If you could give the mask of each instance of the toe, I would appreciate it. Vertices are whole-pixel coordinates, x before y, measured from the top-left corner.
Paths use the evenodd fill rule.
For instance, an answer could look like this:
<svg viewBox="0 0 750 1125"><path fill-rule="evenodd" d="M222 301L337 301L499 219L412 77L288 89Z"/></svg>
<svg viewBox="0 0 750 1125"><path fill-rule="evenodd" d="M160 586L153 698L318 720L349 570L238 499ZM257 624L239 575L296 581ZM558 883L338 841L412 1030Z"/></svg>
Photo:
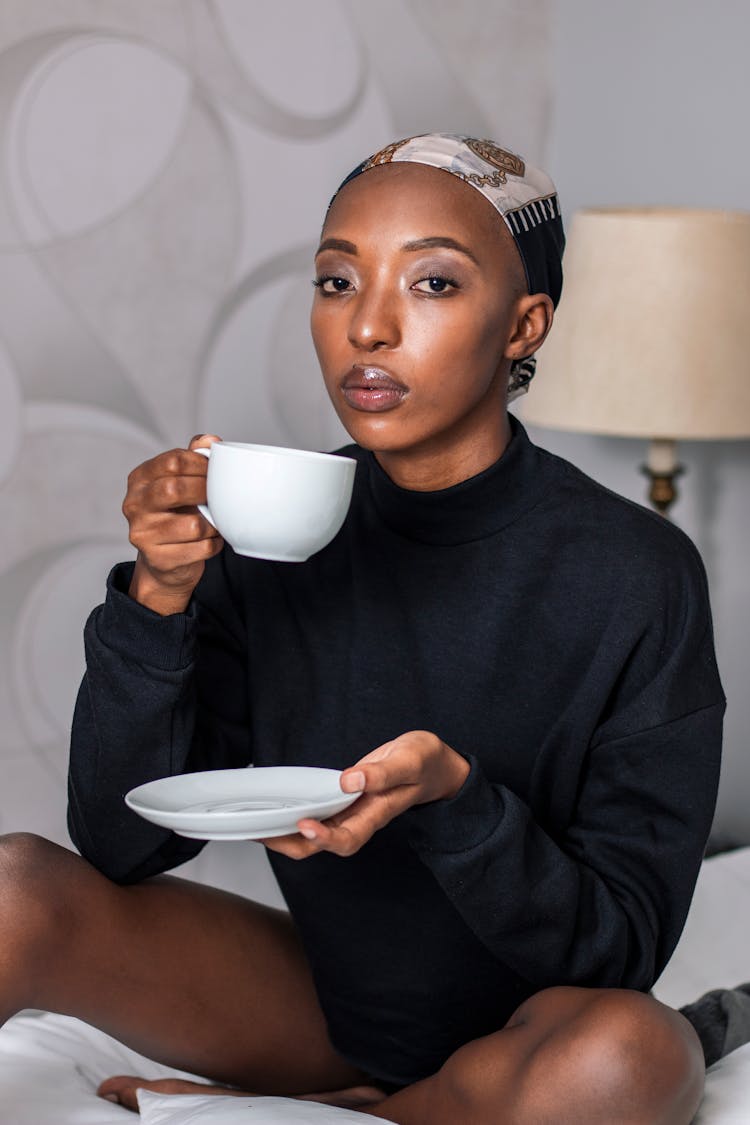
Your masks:
<svg viewBox="0 0 750 1125"><path fill-rule="evenodd" d="M114 1102L135 1112L138 1108L135 1090L144 1084L143 1080L134 1076L114 1076L101 1083L97 1091L98 1097Z"/></svg>

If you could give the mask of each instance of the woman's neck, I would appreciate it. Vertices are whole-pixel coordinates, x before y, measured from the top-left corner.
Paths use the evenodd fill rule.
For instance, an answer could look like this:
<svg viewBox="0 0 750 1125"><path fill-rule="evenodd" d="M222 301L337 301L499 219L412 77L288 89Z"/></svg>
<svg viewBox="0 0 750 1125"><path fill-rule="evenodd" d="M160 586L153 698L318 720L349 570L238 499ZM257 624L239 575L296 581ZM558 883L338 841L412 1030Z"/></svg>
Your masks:
<svg viewBox="0 0 750 1125"><path fill-rule="evenodd" d="M496 426L486 429L479 435L474 434L462 441L451 440L450 445L445 441L435 438L427 444L403 450L374 450L375 458L391 480L401 488L416 491L435 491L450 487L479 474L497 461L502 455L512 436L507 411L503 410L502 416Z"/></svg>

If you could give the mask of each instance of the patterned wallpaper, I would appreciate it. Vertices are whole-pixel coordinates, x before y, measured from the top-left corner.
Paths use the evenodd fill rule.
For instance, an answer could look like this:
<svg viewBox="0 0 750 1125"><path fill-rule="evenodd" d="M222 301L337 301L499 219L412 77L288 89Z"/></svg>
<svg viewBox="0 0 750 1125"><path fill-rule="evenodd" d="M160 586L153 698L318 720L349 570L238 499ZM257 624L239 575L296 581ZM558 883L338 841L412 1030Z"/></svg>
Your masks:
<svg viewBox="0 0 750 1125"><path fill-rule="evenodd" d="M101 600L105 575L113 562L131 555L120 507L129 470L149 456L209 429L229 438L330 449L344 436L324 394L307 328L312 252L327 201L340 179L365 155L397 136L430 129L467 130L500 138L534 160L543 160L549 124L548 0L378 0L277 0L273 5L216 0L3 0L0 16L0 514L3 532L0 544L0 831L30 829L65 843L65 782L70 716L83 665L81 630L90 608ZM205 878L213 861L208 850L193 867ZM244 863L249 848L225 845Z"/></svg>

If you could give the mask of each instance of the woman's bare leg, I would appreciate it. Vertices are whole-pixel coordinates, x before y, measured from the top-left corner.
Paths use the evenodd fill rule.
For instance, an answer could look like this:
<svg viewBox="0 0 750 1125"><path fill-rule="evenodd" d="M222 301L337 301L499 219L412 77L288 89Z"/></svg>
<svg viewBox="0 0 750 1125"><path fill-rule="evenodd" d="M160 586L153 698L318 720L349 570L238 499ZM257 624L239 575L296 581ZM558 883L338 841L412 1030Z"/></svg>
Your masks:
<svg viewBox="0 0 750 1125"><path fill-rule="evenodd" d="M468 1044L455 1053L436 1074L360 1112L401 1125L454 1125L458 1120L483 1125L690 1125L701 1099L705 1074L702 1049L694 1029L682 1015L646 995L626 990L561 987L546 989L523 1003L503 1030Z"/></svg>
<svg viewBox="0 0 750 1125"><path fill-rule="evenodd" d="M350 1086L366 1081L367 1076L343 1060L331 1045L303 950L287 913L176 878L161 877L125 888L111 883L78 855L38 837L21 834L0 839L0 1023L22 1008L36 1008L79 1017L159 1062L260 1093L291 1095Z"/></svg>
<svg viewBox="0 0 750 1125"><path fill-rule="evenodd" d="M368 1077L344 1061L331 1046L305 958L291 923L285 913L181 880L161 878L133 887L116 887L75 854L37 837L21 835L0 840L0 1020L27 1006L78 1016L158 1061L258 1093L294 1095L366 1083ZM362 1111L398 1125L453 1125L460 1119L476 1125L688 1125L701 1097L704 1070L700 1042L685 1018L649 997L627 991L556 988L539 993L521 1006L503 1030L460 1048L436 1074Z"/></svg>
<svg viewBox="0 0 750 1125"><path fill-rule="evenodd" d="M461 1120L474 1125L689 1125L700 1101L704 1079L703 1052L695 1032L683 1016L645 995L624 990L554 988L539 993L520 1007L503 1030L465 1045L450 1057L438 1073L391 1096L358 1105L361 1113L399 1125L452 1125ZM123 1104L136 1108L136 1088L141 1085L166 1092L189 1092L187 1084L164 1082L146 1083L133 1078L116 1083ZM333 1104L347 1104L345 1099L332 1098Z"/></svg>

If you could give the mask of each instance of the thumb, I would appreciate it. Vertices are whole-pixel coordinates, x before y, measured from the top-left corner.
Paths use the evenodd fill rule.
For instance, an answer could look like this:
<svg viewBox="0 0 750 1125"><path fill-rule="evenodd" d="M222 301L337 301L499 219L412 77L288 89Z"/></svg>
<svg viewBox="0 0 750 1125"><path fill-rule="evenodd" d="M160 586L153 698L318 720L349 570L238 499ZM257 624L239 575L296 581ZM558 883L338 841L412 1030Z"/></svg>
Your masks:
<svg viewBox="0 0 750 1125"><path fill-rule="evenodd" d="M222 440L219 436L211 434L196 434L191 439L188 446L189 451L199 448L204 448L208 447L215 442L221 442Z"/></svg>

